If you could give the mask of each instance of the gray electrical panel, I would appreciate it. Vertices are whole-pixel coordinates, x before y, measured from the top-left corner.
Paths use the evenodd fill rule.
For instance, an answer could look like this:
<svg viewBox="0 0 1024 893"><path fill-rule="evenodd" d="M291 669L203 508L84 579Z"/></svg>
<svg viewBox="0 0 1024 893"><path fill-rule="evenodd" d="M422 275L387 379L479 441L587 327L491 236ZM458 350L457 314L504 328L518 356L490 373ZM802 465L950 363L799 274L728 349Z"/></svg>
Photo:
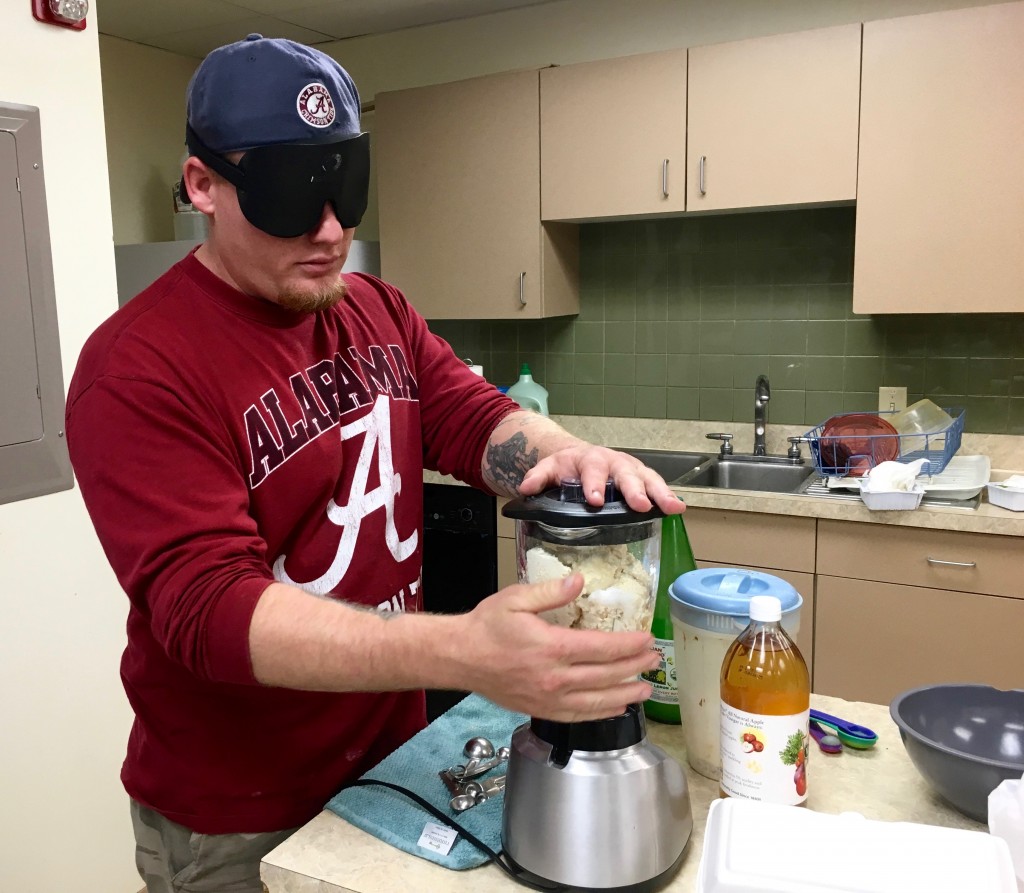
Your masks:
<svg viewBox="0 0 1024 893"><path fill-rule="evenodd" d="M0 504L73 487L73 480L63 429L65 404L42 160L39 110L33 107L0 102Z"/></svg>

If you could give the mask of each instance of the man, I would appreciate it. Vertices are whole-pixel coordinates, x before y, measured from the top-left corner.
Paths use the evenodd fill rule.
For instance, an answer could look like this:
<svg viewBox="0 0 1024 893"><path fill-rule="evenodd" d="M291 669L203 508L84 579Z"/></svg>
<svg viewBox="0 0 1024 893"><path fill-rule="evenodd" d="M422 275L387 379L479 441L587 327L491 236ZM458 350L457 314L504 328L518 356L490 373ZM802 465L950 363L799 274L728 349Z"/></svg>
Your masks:
<svg viewBox="0 0 1024 893"><path fill-rule="evenodd" d="M370 276L339 274L366 203L369 144L359 132L359 99L353 82L335 61L308 46L253 35L207 56L189 85L183 189L210 221L210 239L100 326L83 350L70 390L66 422L72 461L97 534L130 601L122 679L136 716L122 773L137 835L137 863L150 891L259 891L259 858L320 810L328 798L414 734L425 722L423 688L472 688L507 708L559 720L608 717L650 694L637 675L658 665L648 634L584 632L556 628L536 616L579 595L582 579L502 590L464 616L428 616L419 610L423 467L435 468L497 494L536 493L566 476L580 477L596 505L610 475L634 509L682 510L663 480L632 457L582 443L545 418L522 410L465 367L394 288Z"/></svg>

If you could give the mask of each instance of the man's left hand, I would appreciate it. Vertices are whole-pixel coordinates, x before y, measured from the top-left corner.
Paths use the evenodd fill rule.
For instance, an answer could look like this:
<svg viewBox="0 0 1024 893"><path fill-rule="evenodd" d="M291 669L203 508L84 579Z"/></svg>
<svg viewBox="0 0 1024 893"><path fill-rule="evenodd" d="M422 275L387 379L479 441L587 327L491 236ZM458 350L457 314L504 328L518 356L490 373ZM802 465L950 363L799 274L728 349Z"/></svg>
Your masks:
<svg viewBox="0 0 1024 893"><path fill-rule="evenodd" d="M526 473L519 488L522 495L536 495L568 478L579 479L582 483L588 503L595 506L603 505L606 481L612 480L629 506L636 511L646 512L655 504L668 515L685 511L685 503L674 494L660 475L630 455L603 447L586 444L561 449L540 461Z"/></svg>

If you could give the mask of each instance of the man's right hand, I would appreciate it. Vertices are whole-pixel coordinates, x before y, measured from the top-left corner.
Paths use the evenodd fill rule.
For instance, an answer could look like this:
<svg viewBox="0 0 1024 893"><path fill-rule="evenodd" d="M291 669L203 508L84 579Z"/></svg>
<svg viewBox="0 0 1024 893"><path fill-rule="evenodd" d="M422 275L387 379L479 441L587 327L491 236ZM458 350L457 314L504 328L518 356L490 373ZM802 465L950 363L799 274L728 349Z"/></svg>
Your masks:
<svg viewBox="0 0 1024 893"><path fill-rule="evenodd" d="M652 650L653 638L649 633L576 630L561 628L539 617L539 613L566 605L580 594L584 582L581 575L573 574L561 580L510 586L490 597L461 619L460 629L468 638L459 644L472 659L461 687L476 691L504 707L535 717L567 722L601 719L621 714L628 704L645 701L651 694L651 686L635 677L660 665L658 655Z"/></svg>

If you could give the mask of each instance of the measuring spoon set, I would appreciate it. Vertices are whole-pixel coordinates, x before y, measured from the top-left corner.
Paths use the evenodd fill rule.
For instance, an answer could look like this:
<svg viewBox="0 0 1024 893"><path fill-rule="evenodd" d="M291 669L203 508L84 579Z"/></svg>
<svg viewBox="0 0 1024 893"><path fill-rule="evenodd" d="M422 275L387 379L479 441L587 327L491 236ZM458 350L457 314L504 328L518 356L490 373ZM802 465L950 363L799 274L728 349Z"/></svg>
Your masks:
<svg viewBox="0 0 1024 893"><path fill-rule="evenodd" d="M479 781L473 780L508 760L510 749L506 746L496 749L488 739L478 736L469 739L464 746L463 754L467 759L466 763L452 766L438 772L439 776L453 796L449 805L454 812L462 812L485 801L505 789L505 775Z"/></svg>

